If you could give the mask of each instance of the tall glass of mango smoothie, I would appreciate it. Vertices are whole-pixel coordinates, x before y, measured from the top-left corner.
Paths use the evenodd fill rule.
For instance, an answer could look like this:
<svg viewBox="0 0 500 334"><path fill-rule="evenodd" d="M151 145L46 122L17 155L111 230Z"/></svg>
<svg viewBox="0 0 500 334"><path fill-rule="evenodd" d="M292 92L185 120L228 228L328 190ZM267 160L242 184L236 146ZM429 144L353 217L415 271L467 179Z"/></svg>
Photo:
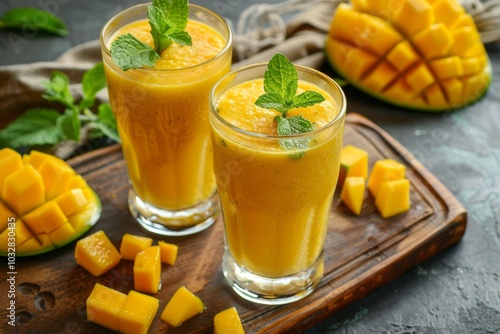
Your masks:
<svg viewBox="0 0 500 334"><path fill-rule="evenodd" d="M279 89L264 89L265 81L280 80L284 77L278 75L264 79L267 69L266 64L256 64L232 72L220 80L211 93L211 107L210 116L214 154L214 170L219 190L225 230L225 249L222 266L225 278L234 291L247 300L262 304L275 305L293 302L306 296L312 292L323 275L323 250L332 201L338 177L346 108L345 97L341 89L332 79L317 71L306 67L296 66L298 81L296 94L313 91L323 95L324 101L308 106L298 103L299 107L286 111L286 120L275 110L259 106L255 103L263 93L270 105L274 107L273 95L280 94ZM279 126L300 127L305 117L313 127L304 133L278 134Z"/></svg>
<svg viewBox="0 0 500 334"><path fill-rule="evenodd" d="M217 81L230 70L232 54L232 33L225 20L210 10L184 1L155 0L156 7L151 10L151 4L142 4L127 9L113 17L103 28L101 34L101 47L111 107L116 118L130 185L128 201L131 213L144 228L154 233L171 236L192 234L204 230L214 222L219 210L213 167L208 116L210 90ZM178 28L179 15L167 12L166 7L184 3L186 11L185 32ZM115 51L116 59L113 54L114 43L123 37L122 49ZM155 20L157 30L152 31L151 14ZM184 45L188 33L191 39L191 45ZM135 62L139 62L139 66L125 67ZM121 62L123 57L127 57L124 66ZM161 51L149 52L155 48ZM141 66L144 61L149 64Z"/></svg>

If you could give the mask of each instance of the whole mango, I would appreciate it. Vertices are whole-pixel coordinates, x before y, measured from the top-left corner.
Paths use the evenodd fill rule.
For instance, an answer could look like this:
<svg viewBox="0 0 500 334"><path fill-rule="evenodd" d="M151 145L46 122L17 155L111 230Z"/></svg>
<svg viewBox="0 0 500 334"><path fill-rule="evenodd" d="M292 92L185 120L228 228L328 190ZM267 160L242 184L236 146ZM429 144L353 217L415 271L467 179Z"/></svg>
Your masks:
<svg viewBox="0 0 500 334"><path fill-rule="evenodd" d="M329 62L337 73L346 78L352 85L369 94L390 103L407 108L428 111L447 111L465 106L481 98L486 92L491 82L492 72L489 59L473 19L456 0L352 0L350 4L342 3L336 8L325 45L325 51Z"/></svg>

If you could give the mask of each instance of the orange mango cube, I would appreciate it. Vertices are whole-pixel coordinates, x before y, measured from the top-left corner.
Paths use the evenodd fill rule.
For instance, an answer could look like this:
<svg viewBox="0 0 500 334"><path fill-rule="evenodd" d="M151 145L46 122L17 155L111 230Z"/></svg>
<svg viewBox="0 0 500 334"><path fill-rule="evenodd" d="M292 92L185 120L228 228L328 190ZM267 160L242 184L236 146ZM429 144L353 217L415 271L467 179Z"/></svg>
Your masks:
<svg viewBox="0 0 500 334"><path fill-rule="evenodd" d="M177 257L178 251L178 246L174 244L169 243L162 241L158 241L158 244L160 248L161 255L161 259L162 263L168 264L170 265L174 265Z"/></svg>
<svg viewBox="0 0 500 334"><path fill-rule="evenodd" d="M127 297L127 295L98 283L96 283L90 295L86 301L87 320L107 328L114 331L118 331L119 327L119 314Z"/></svg>
<svg viewBox="0 0 500 334"><path fill-rule="evenodd" d="M134 261L136 255L151 246L153 241L152 238L139 236L126 233L123 235L120 247L120 252L123 259L128 260Z"/></svg>
<svg viewBox="0 0 500 334"><path fill-rule="evenodd" d="M161 263L160 246L152 246L142 251L135 257L133 269L134 275L134 289L141 292L155 294L161 287Z"/></svg>
<svg viewBox="0 0 500 334"><path fill-rule="evenodd" d="M93 275L93 276L98 277L102 275L113 268L119 263L121 256L118 251L108 238L104 231L100 230L86 237L79 240L76 245L75 252L75 258L77 263Z"/></svg>
<svg viewBox="0 0 500 334"><path fill-rule="evenodd" d="M394 180L403 179L405 176L406 166L395 160L391 159L384 159L380 160L377 160L373 166L372 171L368 180L368 188L373 196L376 198L380 187L383 182Z"/></svg>
<svg viewBox="0 0 500 334"><path fill-rule="evenodd" d="M357 176L367 178L368 174L368 155L367 151L352 145L346 145L341 152L341 163L339 175L339 180L338 185L341 187L346 177Z"/></svg>
<svg viewBox="0 0 500 334"><path fill-rule="evenodd" d="M244 334L244 330L238 313L235 307L231 307L216 314L214 318L214 334Z"/></svg>
<svg viewBox="0 0 500 334"><path fill-rule="evenodd" d="M4 181L2 196L1 196L8 206L14 210L17 215L22 215L45 202L45 187L41 176L32 166L28 165L6 177Z"/></svg>
<svg viewBox="0 0 500 334"><path fill-rule="evenodd" d="M0 195L3 188L4 179L11 174L18 170L23 169L23 164L21 156L15 151L9 148L5 148L0 151Z"/></svg>
<svg viewBox="0 0 500 334"><path fill-rule="evenodd" d="M375 205L383 218L388 218L408 211L410 207L410 183L408 179L400 179L382 183L375 201Z"/></svg>
<svg viewBox="0 0 500 334"><path fill-rule="evenodd" d="M345 179L342 189L340 197L344 203L355 215L360 215L364 197L365 189L365 178L358 176L350 176Z"/></svg>
<svg viewBox="0 0 500 334"><path fill-rule="evenodd" d="M159 300L151 296L132 290L131 289L118 315L119 321L119 326L118 331L127 334L145 334L148 332L159 306Z"/></svg>
<svg viewBox="0 0 500 334"><path fill-rule="evenodd" d="M161 315L161 319L166 322L175 327L179 326L196 315L201 313L206 309L200 298L195 295L185 287L181 286L174 294L165 307Z"/></svg>

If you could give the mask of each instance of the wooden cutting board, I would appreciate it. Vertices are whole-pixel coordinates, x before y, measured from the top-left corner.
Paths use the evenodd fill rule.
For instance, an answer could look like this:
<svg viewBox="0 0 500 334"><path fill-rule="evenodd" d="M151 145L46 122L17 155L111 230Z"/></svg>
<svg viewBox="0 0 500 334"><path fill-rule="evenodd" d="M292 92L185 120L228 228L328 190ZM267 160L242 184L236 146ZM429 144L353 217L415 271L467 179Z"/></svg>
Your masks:
<svg viewBox="0 0 500 334"><path fill-rule="evenodd" d="M393 158L407 165L407 177L411 183L411 208L409 212L389 219L382 219L375 208L373 198L366 192L361 216L356 217L340 202L337 190L332 208L325 248L325 276L315 291L303 300L283 306L268 306L252 304L235 295L224 280L221 269L221 261L223 250L223 225L220 219L209 229L196 235L176 238L150 235L139 227L129 212L127 204L128 185L125 166L120 147L112 146L72 159L70 163L88 182L100 196L103 210L100 220L87 234L103 229L118 249L123 234L128 233L149 236L179 245L179 255L175 266L163 266L162 277L163 287L156 296L160 301L160 307L149 333L212 333L215 314L234 305L240 314L246 333L274 333L297 332L318 323L350 303L356 301L462 238L467 224L467 212L448 190L398 142L366 118L352 113L347 116L344 144L352 144L369 151L369 168L380 158ZM43 255L16 259L16 312L17 324L14 328L6 324L6 307L1 308L0 332L21 333L107 333L107 330L86 320L85 302L96 282L126 293L133 288L133 262L123 260L113 270L96 279L74 262L74 243ZM176 329L159 319L161 312L176 289L183 284L201 298L207 307L204 312ZM0 305L7 305L7 294L4 289L0 299Z"/></svg>

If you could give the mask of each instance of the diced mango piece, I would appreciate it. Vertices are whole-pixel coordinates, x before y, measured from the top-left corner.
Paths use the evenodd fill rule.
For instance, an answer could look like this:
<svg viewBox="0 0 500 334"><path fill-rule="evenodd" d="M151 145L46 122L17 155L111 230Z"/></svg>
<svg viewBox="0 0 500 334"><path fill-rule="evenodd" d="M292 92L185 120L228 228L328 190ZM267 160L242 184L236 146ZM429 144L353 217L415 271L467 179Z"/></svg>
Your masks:
<svg viewBox="0 0 500 334"><path fill-rule="evenodd" d="M363 84L367 87L371 89L375 92L380 92L384 90L398 75L398 71L387 62L382 62L377 65L375 69L368 74L363 80Z"/></svg>
<svg viewBox="0 0 500 334"><path fill-rule="evenodd" d="M449 101L455 105L458 105L462 103L463 99L463 94L464 86L463 82L459 79L455 78L451 78L451 79L444 80L442 84L447 97Z"/></svg>
<svg viewBox="0 0 500 334"><path fill-rule="evenodd" d="M420 58L413 48L411 44L406 40L404 40L397 44L388 54L386 58L390 64L400 71L404 71L412 65L416 63Z"/></svg>
<svg viewBox="0 0 500 334"><path fill-rule="evenodd" d="M427 100L431 103L436 106L440 106L445 107L447 104L447 100L440 86L436 83L434 83L434 84L427 88L424 93Z"/></svg>
<svg viewBox="0 0 500 334"><path fill-rule="evenodd" d="M119 314L127 297L127 295L98 283L96 283L90 295L86 301L86 306L87 320L107 328L114 331L119 331Z"/></svg>
<svg viewBox="0 0 500 334"><path fill-rule="evenodd" d="M216 314L214 318L214 334L243 334L245 333L238 313L236 307L231 307Z"/></svg>
<svg viewBox="0 0 500 334"><path fill-rule="evenodd" d="M447 27L442 23L437 23L428 27L414 36L412 41L419 51L423 54L425 58L430 60L445 56L448 54L451 48L454 43L454 39L451 33Z"/></svg>
<svg viewBox="0 0 500 334"><path fill-rule="evenodd" d="M414 91L419 92L423 90L435 82L435 78L433 77L432 73L428 68L426 64L420 62L420 64L411 69L406 75L405 79L408 84L412 89Z"/></svg>
<svg viewBox="0 0 500 334"><path fill-rule="evenodd" d="M151 296L132 290L128 294L128 295L119 313L119 332L127 334L145 334L148 332L159 306L159 300Z"/></svg>
<svg viewBox="0 0 500 334"><path fill-rule="evenodd" d="M10 221L14 222L18 218L5 204L0 201L0 233L5 230L8 226L8 224Z"/></svg>
<svg viewBox="0 0 500 334"><path fill-rule="evenodd" d="M408 211L410 207L410 183L408 179L398 179L400 180L387 181L382 183L378 192L375 202L377 208L383 218L388 218Z"/></svg>
<svg viewBox="0 0 500 334"><path fill-rule="evenodd" d="M350 176L345 179L344 186L343 184L340 197L343 202L354 214L359 215L361 212L364 197L365 189L365 178L358 176Z"/></svg>
<svg viewBox="0 0 500 334"><path fill-rule="evenodd" d="M93 275L93 276L98 277L102 275L113 268L119 263L121 256L118 251L108 238L104 231L100 230L86 237L79 240L76 245L75 252L75 258L77 263Z"/></svg>
<svg viewBox="0 0 500 334"><path fill-rule="evenodd" d="M412 36L432 24L435 20L434 12L428 2L424 0L411 0L409 1L402 1L398 9L396 10L392 19L395 25L408 36Z"/></svg>
<svg viewBox="0 0 500 334"><path fill-rule="evenodd" d="M166 322L175 327L176 327L198 314L203 312L206 308L200 298L195 295L185 287L181 286L174 294L167 304L161 315L161 319Z"/></svg>
<svg viewBox="0 0 500 334"><path fill-rule="evenodd" d="M67 187L67 184L72 176L74 175L74 171L67 166L56 160L52 159L47 159L38 166L37 170L42 176L45 187L45 196L47 200L50 200L66 191Z"/></svg>
<svg viewBox="0 0 500 334"><path fill-rule="evenodd" d="M10 208L14 210L17 215L22 215L45 202L45 189L42 178L40 175L32 166L28 165L17 171L5 178L3 187L2 198Z"/></svg>
<svg viewBox="0 0 500 334"><path fill-rule="evenodd" d="M39 248L40 247L40 243L38 242L37 238L33 236L26 240L22 243L20 245L16 245L16 251L29 252L31 252Z"/></svg>
<svg viewBox="0 0 500 334"><path fill-rule="evenodd" d="M75 233L74 229L70 223L69 222L60 226L48 234L50 239L55 246L60 246L66 244L68 239Z"/></svg>
<svg viewBox="0 0 500 334"><path fill-rule="evenodd" d="M362 177L366 179L368 175L368 155L367 151L355 146L351 145L346 145L341 152L341 158L339 176L338 186L342 186L343 183L346 177L354 176L358 176Z"/></svg>
<svg viewBox="0 0 500 334"><path fill-rule="evenodd" d="M13 150L9 148L5 148L0 151L0 195L3 188L4 179L11 174L18 170L23 169L23 163L20 154Z"/></svg>
<svg viewBox="0 0 500 334"><path fill-rule="evenodd" d="M53 201L49 201L40 206L22 217L25 222L32 231L36 234L45 233L49 233L53 231L59 227L67 222L67 218L57 204Z"/></svg>
<svg viewBox="0 0 500 334"><path fill-rule="evenodd" d="M161 263L160 246L150 246L136 255L133 268L134 276L134 289L141 292L155 294L161 287Z"/></svg>
<svg viewBox="0 0 500 334"><path fill-rule="evenodd" d="M368 180L368 188L373 196L376 198L380 187L383 182L394 180L403 179L405 176L406 166L399 162L395 160L391 159L383 159L376 161L373 167Z"/></svg>
<svg viewBox="0 0 500 334"><path fill-rule="evenodd" d="M15 233L14 239L15 237L15 243L16 247L22 244L34 236L29 229L22 220L16 219L14 223L13 229L12 231L11 225L0 234L0 245L8 245L9 238L11 238L13 233L9 236L10 231Z"/></svg>
<svg viewBox="0 0 500 334"><path fill-rule="evenodd" d="M150 247L151 247L153 240L152 238L135 235L129 234L130 233L125 233L122 238L120 249L120 253L123 259L128 260L134 261L137 254L141 252Z"/></svg>
<svg viewBox="0 0 500 334"><path fill-rule="evenodd" d="M470 51L476 51L472 47L477 44L480 40L480 36L478 32L474 29L470 27L462 27L457 29L453 30L452 35L453 40L452 47L450 51L454 54L464 57L471 56L476 56ZM479 54L482 52L478 52Z"/></svg>
<svg viewBox="0 0 500 334"><path fill-rule="evenodd" d="M90 202L89 201L83 192L82 188L75 188L65 192L56 198L54 200L63 212L66 217L70 216L79 211L86 205Z"/></svg>
<svg viewBox="0 0 500 334"><path fill-rule="evenodd" d="M448 57L434 60L430 62L430 66L435 74L440 79L446 79L455 77L462 76L464 72L463 70L461 58L457 56L451 56L453 57Z"/></svg>
<svg viewBox="0 0 500 334"><path fill-rule="evenodd" d="M432 6L435 12L436 22L442 22L448 26L452 26L465 12L464 8L460 4L454 0L438 0L433 3Z"/></svg>
<svg viewBox="0 0 500 334"><path fill-rule="evenodd" d="M350 64L343 69L344 74L354 78L360 79L378 62L378 58L364 50L343 42L336 39L328 39L325 46L335 63L341 63Z"/></svg>
<svg viewBox="0 0 500 334"><path fill-rule="evenodd" d="M175 264L178 252L178 246L174 244L169 243L159 240L158 244L160 248L161 256L161 261L166 264L173 265Z"/></svg>

